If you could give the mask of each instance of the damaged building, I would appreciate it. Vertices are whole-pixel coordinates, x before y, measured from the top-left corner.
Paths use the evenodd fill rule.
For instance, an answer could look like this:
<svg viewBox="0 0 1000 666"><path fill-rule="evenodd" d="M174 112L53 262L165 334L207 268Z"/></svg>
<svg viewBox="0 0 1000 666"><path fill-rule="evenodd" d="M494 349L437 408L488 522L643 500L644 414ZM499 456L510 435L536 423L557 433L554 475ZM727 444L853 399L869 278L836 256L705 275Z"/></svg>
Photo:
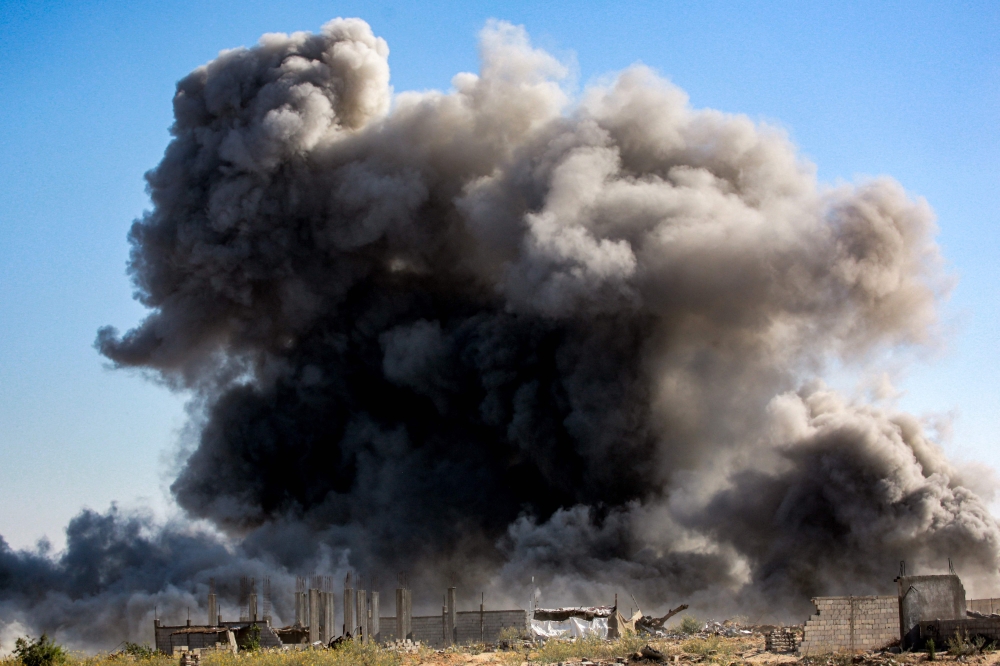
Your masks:
<svg viewBox="0 0 1000 666"><path fill-rule="evenodd" d="M461 611L457 610L457 589L451 586L444 594L441 614L413 616L411 591L403 578L395 591L395 615L382 616L379 591L366 589L363 579L347 575L340 604L329 577L312 577L307 587L305 578L298 578L295 593L295 622L289 626L273 627L269 609L269 584L265 578L264 613L258 613L255 579L244 579L241 585L240 620L224 621L218 612L214 588L210 586L207 624L193 626L189 619L185 625L169 626L154 618L155 648L169 656L180 652L219 649L235 651L247 644L252 632L259 632L260 647L301 648L313 645L326 645L340 637L369 642L385 643L405 639L436 648L457 644L496 643L505 630L512 628L525 635L529 632L530 614L524 609L486 610L484 599L477 610ZM338 604L342 621L338 625L336 618Z"/></svg>
<svg viewBox="0 0 1000 666"><path fill-rule="evenodd" d="M940 646L956 635L981 636L989 641L1000 641L1000 615L994 612L1000 608L1000 600L991 599L966 600L966 592L957 574L908 576L902 570L896 579L897 591L896 595L821 597L812 598L816 611L805 624L803 639L797 650L802 656L839 652L851 652L883 648L898 643L902 650L924 648L930 639Z"/></svg>
<svg viewBox="0 0 1000 666"><path fill-rule="evenodd" d="M618 638L628 633L645 632L651 634L663 629L669 619L688 608L688 604L683 604L671 610L661 617L645 616L638 607L628 618L621 614L616 594L614 606L580 607L569 607L550 609L534 608L530 623L532 635L539 638L581 638L589 636L612 639Z"/></svg>

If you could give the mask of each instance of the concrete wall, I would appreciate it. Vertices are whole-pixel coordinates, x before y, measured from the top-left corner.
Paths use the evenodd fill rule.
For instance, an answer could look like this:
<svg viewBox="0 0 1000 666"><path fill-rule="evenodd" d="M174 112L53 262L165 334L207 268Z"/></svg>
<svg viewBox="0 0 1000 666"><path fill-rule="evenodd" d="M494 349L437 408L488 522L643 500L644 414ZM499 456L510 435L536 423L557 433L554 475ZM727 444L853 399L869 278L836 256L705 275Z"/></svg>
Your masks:
<svg viewBox="0 0 1000 666"><path fill-rule="evenodd" d="M175 647L188 646L192 648L209 646L204 644L206 634L184 634L172 635L176 632L187 629L208 627L183 625L167 626L161 625L158 621L154 621L154 637L155 649L169 655L173 654ZM257 624L261 631L260 642L263 647L279 647L282 643L267 621L260 621L253 623L242 621L233 622L223 622L218 626L223 630L228 629L233 631L237 638L237 643L242 640L250 624ZM216 640L212 638L213 646Z"/></svg>
<svg viewBox="0 0 1000 666"><path fill-rule="evenodd" d="M855 597L820 597L812 599L818 613L811 616L805 625L804 638L799 648L799 655L811 655L881 648L899 640L899 609L897 596L859 596Z"/></svg>
<svg viewBox="0 0 1000 666"><path fill-rule="evenodd" d="M523 634L528 633L528 612L518 609L516 610L478 611L458 612L456 626L456 640L459 644L482 643L496 643L499 639L501 633L505 628L513 627Z"/></svg>
<svg viewBox="0 0 1000 666"><path fill-rule="evenodd" d="M381 630L379 639L384 644L398 639L396 616L381 616L380 619Z"/></svg>
<svg viewBox="0 0 1000 666"><path fill-rule="evenodd" d="M411 619L411 627L412 637L414 641L418 641L426 645L439 648L445 646L444 635L444 620L443 613L439 615L425 616L413 616Z"/></svg>
<svg viewBox="0 0 1000 666"><path fill-rule="evenodd" d="M528 612L519 610L470 611L456 612L456 639L459 644L486 643L496 643L504 628L515 627L526 634L528 626ZM445 645L445 627L443 614L434 616L416 616L411 619L411 628L413 639L431 647L439 648ZM381 616L381 642L388 642L398 639L395 634L396 618Z"/></svg>
<svg viewBox="0 0 1000 666"><path fill-rule="evenodd" d="M973 611L987 615L1000 613L1000 598L989 598L985 599L967 600L966 607L968 611Z"/></svg>
<svg viewBox="0 0 1000 666"><path fill-rule="evenodd" d="M966 618L966 604L964 587L957 575L932 575L928 576L903 576L896 579L898 586L900 626L899 633L902 639L902 648L907 649L919 643L920 639L919 622L934 620L958 620Z"/></svg>
<svg viewBox="0 0 1000 666"><path fill-rule="evenodd" d="M173 634L169 636L170 648L165 653L171 655L179 648L191 650L228 646L228 640L224 632L217 632L213 633L195 633Z"/></svg>
<svg viewBox="0 0 1000 666"><path fill-rule="evenodd" d="M914 644L918 647L924 647L928 639L933 639L937 650L946 649L948 641L958 633L968 637L981 636L990 641L1000 641L1000 619L984 618L968 618L961 620L945 620L925 621L919 622L919 640Z"/></svg>

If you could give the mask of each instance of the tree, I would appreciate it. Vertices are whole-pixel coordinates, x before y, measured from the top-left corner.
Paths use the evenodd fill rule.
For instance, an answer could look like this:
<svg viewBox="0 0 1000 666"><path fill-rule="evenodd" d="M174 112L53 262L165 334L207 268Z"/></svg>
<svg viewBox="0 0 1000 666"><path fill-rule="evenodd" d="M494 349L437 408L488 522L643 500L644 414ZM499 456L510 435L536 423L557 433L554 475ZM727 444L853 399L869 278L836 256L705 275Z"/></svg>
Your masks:
<svg viewBox="0 0 1000 666"><path fill-rule="evenodd" d="M66 651L60 646L56 644L43 633L39 639L33 641L27 637L16 639L14 653L24 666L52 666L64 663L67 657Z"/></svg>

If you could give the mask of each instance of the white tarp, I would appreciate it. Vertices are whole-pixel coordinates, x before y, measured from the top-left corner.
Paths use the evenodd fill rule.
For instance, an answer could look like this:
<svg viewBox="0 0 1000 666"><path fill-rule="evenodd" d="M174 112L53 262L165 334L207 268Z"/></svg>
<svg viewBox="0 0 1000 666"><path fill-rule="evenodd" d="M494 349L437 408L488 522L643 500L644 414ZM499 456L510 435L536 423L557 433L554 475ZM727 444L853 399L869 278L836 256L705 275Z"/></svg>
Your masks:
<svg viewBox="0 0 1000 666"><path fill-rule="evenodd" d="M531 629L535 637L544 638L578 638L595 635L603 639L607 638L608 630L608 617L596 617L591 621L579 618L572 618L562 621L553 621L531 620Z"/></svg>

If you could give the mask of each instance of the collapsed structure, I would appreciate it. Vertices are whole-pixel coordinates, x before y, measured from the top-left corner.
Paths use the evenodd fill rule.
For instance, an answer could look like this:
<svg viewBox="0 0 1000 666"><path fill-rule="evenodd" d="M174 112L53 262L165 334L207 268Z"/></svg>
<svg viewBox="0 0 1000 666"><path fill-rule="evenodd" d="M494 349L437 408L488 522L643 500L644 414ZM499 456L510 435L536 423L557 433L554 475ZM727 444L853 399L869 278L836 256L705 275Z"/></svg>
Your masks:
<svg viewBox="0 0 1000 666"><path fill-rule="evenodd" d="M341 610L342 621L338 629L336 621L336 598L330 577L313 577L306 588L306 579L298 578L295 593L295 624L279 628L272 627L269 609L269 585L265 578L265 614L259 616L254 579L244 579L240 603L240 620L225 622L219 614L213 585L208 596L208 622L204 625L192 625L189 619L185 625L167 626L154 618L155 648L168 655L212 649L236 650L248 643L252 634L257 633L260 647L303 647L311 645L327 645L340 638L351 638L365 642L385 643L400 640L408 640L439 648L455 644L498 642L504 629L513 628L520 634L528 634L530 614L524 609L486 610L484 600L475 611L457 611L457 588L448 587L440 615L414 616L412 612L412 596L406 580L401 576L395 594L395 616L381 616L379 591L365 589L364 578L348 575L345 580ZM371 579L369 583L373 589L378 581Z"/></svg>
<svg viewBox="0 0 1000 666"><path fill-rule="evenodd" d="M514 629L519 634L547 638L579 638L592 635L612 639L638 631L654 632L688 605L680 605L659 618L643 615L638 609L628 619L620 613L616 596L614 606L486 610L484 599L474 611L457 611L457 588L449 587L444 595L441 615L413 616L411 591L404 576L400 576L395 593L395 616L381 616L377 580L346 575L340 626L336 622L336 597L330 577L317 577L297 580L295 595L295 623L278 629L271 625L269 579L264 578L263 614L259 614L255 579L241 580L240 619L225 622L219 612L213 582L209 584L207 624L168 626L154 618L155 649L169 655L181 652L196 654L205 649L237 650L255 640L261 647L292 647L321 646L345 639L382 643L409 641L437 648L458 644L498 643L505 629ZM798 652L800 656L877 649L898 645L903 650L924 647L931 639L940 647L956 634L968 637L978 636L1000 642L1000 598L966 600L964 587L957 574L909 576L901 568L896 595L819 597L812 598L816 611L805 624L801 643L794 631L778 630L767 636L767 650L775 652Z"/></svg>
<svg viewBox="0 0 1000 666"><path fill-rule="evenodd" d="M669 611L659 618L642 614L641 610L637 608L627 619L620 612L616 595L614 606L580 607L569 607L550 609L533 608L530 624L532 635L539 638L579 638L590 636L613 639L631 633L643 631L651 634L663 629L665 622L687 608L688 604L683 604Z"/></svg>

